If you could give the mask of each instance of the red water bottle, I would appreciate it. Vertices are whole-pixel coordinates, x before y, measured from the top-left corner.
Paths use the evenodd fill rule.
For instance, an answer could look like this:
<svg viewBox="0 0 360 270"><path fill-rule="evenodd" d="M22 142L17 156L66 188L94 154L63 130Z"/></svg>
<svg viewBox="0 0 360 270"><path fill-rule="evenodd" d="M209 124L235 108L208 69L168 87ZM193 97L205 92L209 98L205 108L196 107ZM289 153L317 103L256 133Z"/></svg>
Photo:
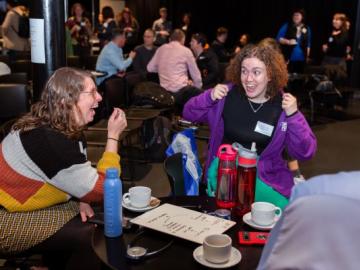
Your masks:
<svg viewBox="0 0 360 270"><path fill-rule="evenodd" d="M237 193L237 203L235 209L236 215L242 216L251 210L251 205L254 201L255 195L256 173L257 173L256 165L257 161L256 145L254 142L250 150L242 147L238 144L234 146L238 151L237 179L237 186L238 184Z"/></svg>
<svg viewBox="0 0 360 270"><path fill-rule="evenodd" d="M219 146L218 154L219 162L217 180L216 200L216 204L218 208L224 208L228 209L236 206L237 187L236 164L236 160L237 152L233 149L231 145L226 144Z"/></svg>

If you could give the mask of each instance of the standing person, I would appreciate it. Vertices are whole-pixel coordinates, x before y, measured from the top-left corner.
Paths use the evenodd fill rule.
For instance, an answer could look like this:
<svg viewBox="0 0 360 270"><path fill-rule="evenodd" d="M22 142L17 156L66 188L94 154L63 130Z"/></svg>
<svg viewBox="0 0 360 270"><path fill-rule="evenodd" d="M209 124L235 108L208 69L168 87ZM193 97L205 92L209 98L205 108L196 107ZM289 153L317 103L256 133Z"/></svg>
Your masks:
<svg viewBox="0 0 360 270"><path fill-rule="evenodd" d="M135 48L136 55L133 61L133 70L139 74L140 74L142 79L147 79L147 73L148 75L147 66L154 55L158 47L154 45L155 37L155 33L152 29L148 28L150 29L146 29L144 33L143 38L144 44L140 45Z"/></svg>
<svg viewBox="0 0 360 270"><path fill-rule="evenodd" d="M205 49L207 42L206 35L199 33L196 34L193 34L191 40L190 45L193 52L195 56L197 65L201 73L203 86L203 89L207 89L216 85L218 81L219 71L219 63L216 54L210 49Z"/></svg>
<svg viewBox="0 0 360 270"><path fill-rule="evenodd" d="M225 27L221 27L217 29L216 40L214 40L211 46L212 49L218 57L219 62L222 63L226 63L230 61L231 55L227 50L225 46L226 41L228 37L228 29L225 28Z"/></svg>
<svg viewBox="0 0 360 270"><path fill-rule="evenodd" d="M325 55L321 65L337 65L341 67L346 74L347 67L346 66L347 48L349 44L349 37L347 27L347 18L345 14L341 13L336 13L333 17L332 23L333 29L330 36L327 41L322 47L323 51Z"/></svg>
<svg viewBox="0 0 360 270"><path fill-rule="evenodd" d="M167 20L168 13L167 12L167 8L163 7L159 10L160 17L158 20L154 21L152 28L155 32L156 36L155 45L160 46L168 42L169 37L172 30L172 22Z"/></svg>
<svg viewBox="0 0 360 270"><path fill-rule="evenodd" d="M116 28L116 23L114 19L114 13L113 9L109 6L106 6L102 8L101 15L101 23L99 24L97 36L100 42L100 47L103 48L111 39L111 37L112 29Z"/></svg>
<svg viewBox="0 0 360 270"><path fill-rule="evenodd" d="M160 83L167 91L172 92L175 98L175 102L179 111L182 111L183 105L192 97L201 93L202 81L200 72L198 68L193 54L190 49L184 46L185 39L185 35L183 31L179 29L175 29L170 37L170 43L164 45L158 48L154 56L148 64L147 69L150 72L157 72L159 75ZM189 73L191 77L191 80L188 75Z"/></svg>
<svg viewBox="0 0 360 270"><path fill-rule="evenodd" d="M100 86L104 80L114 76L124 77L127 68L131 65L136 54L134 51L130 52L127 59L124 58L123 53L123 47L125 46L126 42L125 32L117 27L112 30L112 38L110 42L103 48L97 60L96 66L96 70L106 72L108 75L101 77L97 78L96 82Z"/></svg>
<svg viewBox="0 0 360 270"><path fill-rule="evenodd" d="M185 13L182 18L182 24L181 29L185 34L186 38L185 41L185 45L188 46L190 45L190 43L192 35L193 31L192 33L191 18L191 14L189 13Z"/></svg>
<svg viewBox="0 0 360 270"><path fill-rule="evenodd" d="M314 155L316 148L316 139L305 118L298 109L296 99L291 94L281 92L287 83L288 76L286 64L282 55L270 47L264 47L256 45L247 45L231 62L226 75L232 84L226 85L221 84L188 101L184 108L183 115L185 119L195 122L203 122L209 124L211 133L210 137L208 158L206 164L206 169L214 159L218 149L222 143L232 143L237 142L249 149L255 141L259 157L257 166L258 174L256 185L255 200L270 202L282 208L287 204L294 182L292 174L286 165L282 155L285 148L290 155L299 160L308 160ZM216 177L212 176L207 172L208 185L216 183Z"/></svg>
<svg viewBox="0 0 360 270"><path fill-rule="evenodd" d="M73 50L75 55L79 56L80 60L80 64L83 68L85 66L85 62L88 56L90 55L91 51L90 38L92 34L91 24L88 18L83 16L84 10L83 6L79 3L72 4L71 13L71 17L67 20L66 24L70 32L72 38Z"/></svg>
<svg viewBox="0 0 360 270"><path fill-rule="evenodd" d="M126 44L124 50L125 53L127 53L132 50L133 50L138 41L139 26L138 22L134 16L129 8L125 7L123 11L122 11L120 15L120 19L118 22L118 26L119 28L124 30L126 37Z"/></svg>
<svg viewBox="0 0 360 270"><path fill-rule="evenodd" d="M281 45L282 51L284 55L285 59L289 61L288 68L290 73L304 73L305 63L309 60L311 47L311 29L305 23L305 11L302 9L298 9L293 12L292 19L291 23L285 23L280 29L278 33L276 38Z"/></svg>
<svg viewBox="0 0 360 270"><path fill-rule="evenodd" d="M3 24L1 25L2 31L2 35L4 40L3 43L3 48L7 51L10 61L15 61L19 52L26 52L30 51L29 28L27 33L22 33L24 29L20 30L20 20L21 16L28 16L29 12L27 8L21 4L13 0L9 0L11 1L7 1L8 5L8 11L5 17Z"/></svg>
<svg viewBox="0 0 360 270"><path fill-rule="evenodd" d="M245 34L241 34L239 39L236 45L234 50L234 54L236 54L240 52L242 48L243 48L250 43L250 35L246 33Z"/></svg>
<svg viewBox="0 0 360 270"><path fill-rule="evenodd" d="M112 167L120 169L120 157L118 153L118 139L127 124L124 112L116 108L108 121L108 132L105 150L95 169L87 159L86 145L82 131L94 118L95 110L102 98L98 92L91 74L86 71L65 67L54 72L45 85L40 101L33 105L30 112L17 121L10 132L1 143L0 160L0 253L16 253L25 251L49 255L45 264L51 269L99 269L100 264L91 247L91 239L94 226L86 222L94 213L89 203L103 201L103 187L106 169Z"/></svg>

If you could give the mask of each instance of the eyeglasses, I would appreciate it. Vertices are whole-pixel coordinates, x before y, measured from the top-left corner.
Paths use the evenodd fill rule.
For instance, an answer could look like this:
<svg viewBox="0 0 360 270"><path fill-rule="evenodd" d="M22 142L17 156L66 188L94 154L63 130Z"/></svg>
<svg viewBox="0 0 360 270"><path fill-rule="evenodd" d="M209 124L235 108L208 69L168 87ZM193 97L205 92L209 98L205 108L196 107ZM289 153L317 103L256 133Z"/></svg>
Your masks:
<svg viewBox="0 0 360 270"><path fill-rule="evenodd" d="M94 89L90 91L83 91L79 93L82 94L88 94L93 95L91 96L95 99L98 93L100 95L98 91L96 90L98 89Z"/></svg>

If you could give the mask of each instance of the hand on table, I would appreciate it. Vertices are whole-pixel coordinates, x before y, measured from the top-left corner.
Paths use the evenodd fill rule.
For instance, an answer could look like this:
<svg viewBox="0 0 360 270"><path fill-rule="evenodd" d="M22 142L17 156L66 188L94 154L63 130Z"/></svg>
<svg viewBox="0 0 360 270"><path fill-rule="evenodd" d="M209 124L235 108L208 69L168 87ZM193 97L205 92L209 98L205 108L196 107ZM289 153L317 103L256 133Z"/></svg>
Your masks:
<svg viewBox="0 0 360 270"><path fill-rule="evenodd" d="M94 216L94 212L90 205L86 203L82 202L81 201L79 206L80 212L80 214L82 222L86 222L88 217L90 218Z"/></svg>

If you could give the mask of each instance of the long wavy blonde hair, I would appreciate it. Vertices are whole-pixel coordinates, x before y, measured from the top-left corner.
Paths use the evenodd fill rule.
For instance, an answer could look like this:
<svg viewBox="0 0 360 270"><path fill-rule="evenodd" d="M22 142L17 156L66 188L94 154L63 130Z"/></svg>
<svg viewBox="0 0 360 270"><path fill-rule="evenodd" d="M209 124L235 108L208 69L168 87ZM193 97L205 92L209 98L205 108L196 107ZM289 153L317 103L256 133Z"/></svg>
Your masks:
<svg viewBox="0 0 360 270"><path fill-rule="evenodd" d="M40 101L32 105L30 112L22 117L13 125L12 129L22 132L28 131L41 126L48 126L58 131L71 138L80 136L84 126L78 124L75 117L74 109L76 106L80 94L85 88L85 79L89 78L93 79L90 73L86 71L73 68L66 67L56 70L54 73L48 80L42 93Z"/></svg>

